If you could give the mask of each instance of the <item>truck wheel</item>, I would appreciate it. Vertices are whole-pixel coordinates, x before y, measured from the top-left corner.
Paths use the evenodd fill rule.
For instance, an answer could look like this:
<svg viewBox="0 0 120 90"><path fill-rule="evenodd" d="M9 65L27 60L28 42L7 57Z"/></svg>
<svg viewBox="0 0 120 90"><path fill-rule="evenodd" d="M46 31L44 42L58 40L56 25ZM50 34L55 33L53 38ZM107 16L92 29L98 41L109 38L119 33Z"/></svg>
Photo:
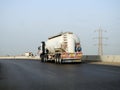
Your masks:
<svg viewBox="0 0 120 90"><path fill-rule="evenodd" d="M46 62L46 58L44 56L44 62Z"/></svg>
<svg viewBox="0 0 120 90"><path fill-rule="evenodd" d="M57 65L59 61L58 57L57 56L56 61Z"/></svg>
<svg viewBox="0 0 120 90"><path fill-rule="evenodd" d="M42 53L41 56L40 54L41 62L44 62L44 55Z"/></svg>
<svg viewBox="0 0 120 90"><path fill-rule="evenodd" d="M48 62L48 55L46 55L46 62Z"/></svg>
<svg viewBox="0 0 120 90"><path fill-rule="evenodd" d="M47 54L45 57L45 62L47 62L48 61Z"/></svg>
<svg viewBox="0 0 120 90"><path fill-rule="evenodd" d="M57 59L56 57L55 62L57 65Z"/></svg>
<svg viewBox="0 0 120 90"><path fill-rule="evenodd" d="M58 63L61 64L62 63L61 56L62 55L58 54Z"/></svg>
<svg viewBox="0 0 120 90"><path fill-rule="evenodd" d="M57 62L57 58L55 56L55 64Z"/></svg>
<svg viewBox="0 0 120 90"><path fill-rule="evenodd" d="M56 53L55 58L55 63L57 63L57 59L58 57Z"/></svg>
<svg viewBox="0 0 120 90"><path fill-rule="evenodd" d="M41 62L45 62L45 57L46 56L42 55Z"/></svg>
<svg viewBox="0 0 120 90"><path fill-rule="evenodd" d="M44 58L45 57L41 58L41 62L44 62Z"/></svg>
<svg viewBox="0 0 120 90"><path fill-rule="evenodd" d="M44 62L46 62L46 56L44 56Z"/></svg>
<svg viewBox="0 0 120 90"><path fill-rule="evenodd" d="M59 64L62 64L62 60L63 59L59 58Z"/></svg>

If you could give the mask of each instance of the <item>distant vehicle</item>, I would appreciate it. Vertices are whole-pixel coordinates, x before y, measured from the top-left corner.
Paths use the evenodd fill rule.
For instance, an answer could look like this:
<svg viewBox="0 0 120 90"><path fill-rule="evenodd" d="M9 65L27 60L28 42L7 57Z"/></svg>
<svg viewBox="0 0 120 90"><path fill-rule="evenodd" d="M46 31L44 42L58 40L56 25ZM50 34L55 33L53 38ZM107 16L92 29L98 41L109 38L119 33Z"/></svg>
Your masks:
<svg viewBox="0 0 120 90"><path fill-rule="evenodd" d="M38 47L38 50L40 54L41 62L54 61L56 63L71 62L81 62L82 55L82 51L80 41L78 37L74 34L71 32L65 32L63 33L63 32L61 33L48 38L48 40L46 42L42 41L41 44L42 45Z"/></svg>
<svg viewBox="0 0 120 90"><path fill-rule="evenodd" d="M30 56L34 56L32 52L25 52L24 56L29 57Z"/></svg>

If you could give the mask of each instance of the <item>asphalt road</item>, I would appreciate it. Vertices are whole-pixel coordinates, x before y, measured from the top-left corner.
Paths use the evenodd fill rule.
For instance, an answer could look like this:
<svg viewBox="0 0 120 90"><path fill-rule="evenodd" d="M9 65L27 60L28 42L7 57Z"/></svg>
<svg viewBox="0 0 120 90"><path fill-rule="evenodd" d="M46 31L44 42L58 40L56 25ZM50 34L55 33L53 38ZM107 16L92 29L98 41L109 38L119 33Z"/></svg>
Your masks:
<svg viewBox="0 0 120 90"><path fill-rule="evenodd" d="M78 64L65 64L59 65L61 64L47 63L41 63L40 61L30 60L0 60L0 90L120 90L120 67L110 66L101 65L91 64L82 63Z"/></svg>

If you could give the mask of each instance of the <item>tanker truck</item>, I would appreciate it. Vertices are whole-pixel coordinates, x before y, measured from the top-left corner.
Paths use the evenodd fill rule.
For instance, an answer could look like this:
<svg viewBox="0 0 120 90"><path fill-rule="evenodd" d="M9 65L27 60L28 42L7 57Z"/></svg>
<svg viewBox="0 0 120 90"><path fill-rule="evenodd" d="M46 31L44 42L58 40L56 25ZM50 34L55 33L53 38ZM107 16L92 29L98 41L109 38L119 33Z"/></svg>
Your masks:
<svg viewBox="0 0 120 90"><path fill-rule="evenodd" d="M38 51L41 59L41 63L42 62L52 61L56 63L72 62L81 62L82 54L82 50L79 38L78 37L78 36L71 32L64 32L60 33L56 35L49 37L47 41L45 42L46 41L42 41L40 46L38 47Z"/></svg>

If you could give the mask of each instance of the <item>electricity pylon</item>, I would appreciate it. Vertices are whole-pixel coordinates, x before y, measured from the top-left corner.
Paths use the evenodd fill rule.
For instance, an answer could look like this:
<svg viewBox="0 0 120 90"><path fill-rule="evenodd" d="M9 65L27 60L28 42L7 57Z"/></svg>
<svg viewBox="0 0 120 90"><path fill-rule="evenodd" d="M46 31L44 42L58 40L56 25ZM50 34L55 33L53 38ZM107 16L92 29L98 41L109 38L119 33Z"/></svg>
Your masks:
<svg viewBox="0 0 120 90"><path fill-rule="evenodd" d="M101 26L99 29L94 32L98 32L98 37L95 39L98 39L98 45L97 43L98 47L98 55L103 55L103 47L104 43L103 45L103 39L107 39L108 38L104 38L103 35L103 31L106 32L106 31L101 29Z"/></svg>

